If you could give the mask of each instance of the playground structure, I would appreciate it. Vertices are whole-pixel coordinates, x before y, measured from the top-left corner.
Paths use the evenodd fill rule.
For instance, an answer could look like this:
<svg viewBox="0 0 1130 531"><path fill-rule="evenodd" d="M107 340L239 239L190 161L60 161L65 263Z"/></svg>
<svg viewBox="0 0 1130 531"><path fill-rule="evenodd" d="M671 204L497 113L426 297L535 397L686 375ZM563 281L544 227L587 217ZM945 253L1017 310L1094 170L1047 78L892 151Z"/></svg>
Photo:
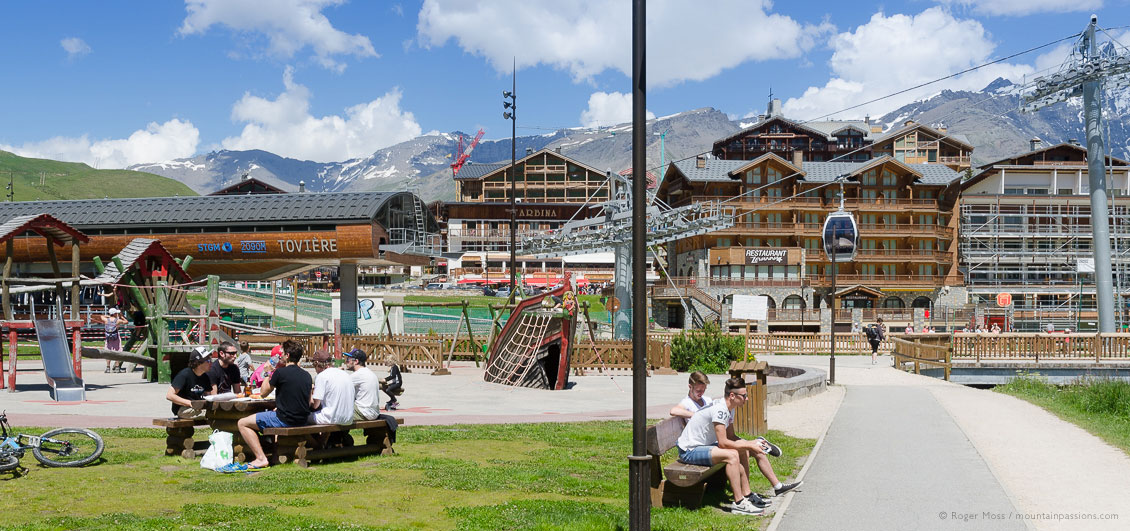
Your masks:
<svg viewBox="0 0 1130 531"><path fill-rule="evenodd" d="M83 324L78 318L78 295L80 287L79 262L79 245L89 241L89 237L63 222L47 214L16 216L0 226L0 239L5 245L5 263L0 283L2 287L3 320L0 325L8 329L8 341L9 367L6 382L3 373L3 360L0 358L0 387L7 387L10 393L15 391L17 371L18 345L17 330L35 328L41 340L49 340L46 349L41 344L41 356L53 397L60 401L60 391L68 400L84 394L79 350L81 343L80 330ZM63 316L62 302L66 283L70 285L71 321L37 321L34 314L23 320L14 319L10 301L10 294L54 289L56 293L57 315ZM44 237L54 277L48 278L12 277L12 267L15 260L15 238L30 232ZM69 244L71 248L71 276L63 278L55 249L55 245L64 246ZM73 330L74 342L72 348L66 345L67 330ZM40 334L39 326L50 328Z"/></svg>
<svg viewBox="0 0 1130 531"><path fill-rule="evenodd" d="M515 304L510 316L497 335L490 343L489 354L484 373L484 381L508 385L556 390L567 389L574 339L577 311L575 282L570 273L566 273L562 284L547 292L527 298Z"/></svg>

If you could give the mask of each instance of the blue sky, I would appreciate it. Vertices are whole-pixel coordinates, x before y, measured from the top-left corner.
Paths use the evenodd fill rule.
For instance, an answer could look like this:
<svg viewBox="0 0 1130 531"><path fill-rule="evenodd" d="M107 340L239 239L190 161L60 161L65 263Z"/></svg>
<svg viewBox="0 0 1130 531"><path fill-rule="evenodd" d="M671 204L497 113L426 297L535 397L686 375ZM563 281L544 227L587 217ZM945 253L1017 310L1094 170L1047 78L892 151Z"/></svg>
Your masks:
<svg viewBox="0 0 1130 531"><path fill-rule="evenodd" d="M60 0L49 2L6 2L0 61L0 148L24 155L85 162L105 168L191 156L216 149L263 149L298 159L338 161L360 156L427 132L485 129L487 138L509 137L510 123L502 118L501 91L510 87L511 60L518 61L518 134L536 134L562 127L609 125L630 120L631 1L621 0L362 1L358 0L198 0L146 2ZM896 3L820 1L661 0L648 2L648 111L658 116L709 106L738 118L763 111L771 88L792 118L809 119L1072 34L1083 28L1092 12L1129 45L1130 0L910 0ZM873 116L945 88L977 90L999 75L1017 80L1059 63L1069 50L1067 42L836 117Z"/></svg>

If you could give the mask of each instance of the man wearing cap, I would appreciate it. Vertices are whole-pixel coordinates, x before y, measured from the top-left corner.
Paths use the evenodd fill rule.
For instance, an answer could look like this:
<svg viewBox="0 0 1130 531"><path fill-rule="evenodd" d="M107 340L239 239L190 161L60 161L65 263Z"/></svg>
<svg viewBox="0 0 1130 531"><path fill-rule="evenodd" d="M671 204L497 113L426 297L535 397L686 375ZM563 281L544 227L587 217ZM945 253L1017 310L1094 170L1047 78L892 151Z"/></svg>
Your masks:
<svg viewBox="0 0 1130 531"><path fill-rule="evenodd" d="M270 427L292 427L305 425L311 410L311 395L312 379L309 373L298 365L304 353L303 346L292 340L288 340L281 346L287 357L287 362L279 367L263 385L261 395L265 397L277 388L276 399L276 410L264 412L242 418L237 423L241 437L255 456L254 460L247 464L233 463L229 471L233 472L266 468L269 463L262 449L257 432Z"/></svg>
<svg viewBox="0 0 1130 531"><path fill-rule="evenodd" d="M349 374L342 370L332 366L332 359L330 353L325 350L317 350L311 358L316 374L311 404L313 411L308 418L308 424L332 424L347 425L353 423L353 413L355 398L354 386Z"/></svg>
<svg viewBox="0 0 1130 531"><path fill-rule="evenodd" d="M354 348L353 350L345 354L345 368L352 372L351 378L356 396L354 407L353 420L375 420L379 414L379 404L378 377L366 366L367 354L359 348Z"/></svg>
<svg viewBox="0 0 1130 531"><path fill-rule="evenodd" d="M174 378L165 398L172 403L172 411L174 415L184 418L191 418L204 413L191 408L191 400L202 400L205 395L212 395L215 391L207 374L210 366L202 348L191 351L187 367L181 370Z"/></svg>

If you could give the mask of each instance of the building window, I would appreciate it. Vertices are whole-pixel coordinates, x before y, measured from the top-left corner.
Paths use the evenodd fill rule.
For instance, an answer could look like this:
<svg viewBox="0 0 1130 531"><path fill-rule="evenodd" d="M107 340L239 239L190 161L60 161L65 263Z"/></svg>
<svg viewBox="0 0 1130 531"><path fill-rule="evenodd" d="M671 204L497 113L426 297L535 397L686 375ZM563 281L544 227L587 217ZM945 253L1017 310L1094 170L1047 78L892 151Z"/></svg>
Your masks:
<svg viewBox="0 0 1130 531"><path fill-rule="evenodd" d="M782 303L782 309L797 310L804 309L805 306L803 298L797 295L791 295L786 297Z"/></svg>
<svg viewBox="0 0 1130 531"><path fill-rule="evenodd" d="M882 306L883 308L894 309L900 309L906 307L903 301L897 297L889 297L883 301Z"/></svg>
<svg viewBox="0 0 1130 531"><path fill-rule="evenodd" d="M1059 189L1058 190L1058 195L1073 195L1074 193L1072 189L1070 188L1061 188Z"/></svg>

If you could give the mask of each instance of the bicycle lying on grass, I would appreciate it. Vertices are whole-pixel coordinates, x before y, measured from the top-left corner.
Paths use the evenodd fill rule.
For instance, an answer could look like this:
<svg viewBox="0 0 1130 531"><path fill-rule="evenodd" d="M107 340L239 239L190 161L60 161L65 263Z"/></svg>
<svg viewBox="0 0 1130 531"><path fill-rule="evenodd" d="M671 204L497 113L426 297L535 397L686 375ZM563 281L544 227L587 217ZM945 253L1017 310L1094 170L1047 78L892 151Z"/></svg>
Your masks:
<svg viewBox="0 0 1130 531"><path fill-rule="evenodd" d="M104 451L104 443L100 436L92 431L80 428L61 428L49 431L39 436L12 433L6 417L6 413L0 413L0 473L20 468L19 460L23 457L26 450L30 449L37 460L48 467L80 467L95 461Z"/></svg>

